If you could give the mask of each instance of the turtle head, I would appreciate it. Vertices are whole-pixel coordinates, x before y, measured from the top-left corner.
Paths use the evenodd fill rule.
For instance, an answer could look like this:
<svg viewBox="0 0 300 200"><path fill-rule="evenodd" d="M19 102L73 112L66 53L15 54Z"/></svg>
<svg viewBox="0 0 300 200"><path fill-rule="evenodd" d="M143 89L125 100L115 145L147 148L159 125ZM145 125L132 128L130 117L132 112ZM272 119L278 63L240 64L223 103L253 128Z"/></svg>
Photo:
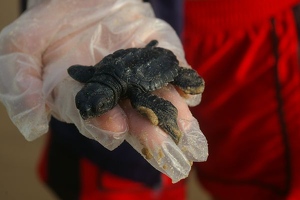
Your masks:
<svg viewBox="0 0 300 200"><path fill-rule="evenodd" d="M112 89L106 85L98 83L89 83L83 87L77 94L75 98L76 106L80 113L83 119L86 119L99 116L104 113L112 109L117 103L116 98Z"/></svg>

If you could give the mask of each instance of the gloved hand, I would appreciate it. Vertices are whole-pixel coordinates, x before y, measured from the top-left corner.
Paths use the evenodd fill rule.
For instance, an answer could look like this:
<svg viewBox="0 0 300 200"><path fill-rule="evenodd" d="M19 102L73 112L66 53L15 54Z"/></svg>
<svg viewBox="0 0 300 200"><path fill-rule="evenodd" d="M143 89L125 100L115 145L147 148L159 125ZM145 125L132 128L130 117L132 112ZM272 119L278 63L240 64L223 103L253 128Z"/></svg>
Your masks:
<svg viewBox="0 0 300 200"><path fill-rule="evenodd" d="M51 115L62 121L69 123L74 123L82 134L97 141L110 150L114 149L126 139L141 154L156 168L169 176L175 182L188 176L193 161L205 161L208 154L206 140L199 128L197 121L191 114L186 103L194 105L200 102L201 95L191 97L185 96L186 102L171 85L154 92L158 95L172 102L179 110L178 123L184 135L177 146L168 135L133 110L128 101L124 101L114 108L101 116L84 122L75 106L75 96L82 86L67 75L68 67L75 64L86 65L93 65L110 53L122 48L143 47L152 39L159 39L159 46L169 49L177 56L181 66L188 67L180 42L172 28L164 22L155 18L151 9L150 5L139 0L92 0L88 1L74 0L45 0L31 7L14 22L1 31L0 38L0 99L7 109L11 119L27 140L33 140L48 131L48 123Z"/></svg>

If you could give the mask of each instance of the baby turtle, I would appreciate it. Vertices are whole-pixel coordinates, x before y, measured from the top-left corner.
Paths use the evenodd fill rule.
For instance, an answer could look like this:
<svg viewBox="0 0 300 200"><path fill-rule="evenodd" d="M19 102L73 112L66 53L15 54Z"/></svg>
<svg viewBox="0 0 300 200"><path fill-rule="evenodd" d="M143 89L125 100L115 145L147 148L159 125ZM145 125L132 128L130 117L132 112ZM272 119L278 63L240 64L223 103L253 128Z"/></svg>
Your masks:
<svg viewBox="0 0 300 200"><path fill-rule="evenodd" d="M129 98L133 107L140 113L148 118L152 124L157 125L172 137L172 138L177 145L182 134L178 127L177 120L178 111L172 103L151 93L153 91L167 85L169 83L178 86L185 94L199 94L203 92L204 88L204 81L195 70L181 67L175 55L169 50L163 48L157 47L158 41L153 39L143 48L138 48L120 49L106 56L98 63L94 66L73 65L68 70L69 75L77 81L84 83L84 87L79 91L75 99L77 109L78 108L83 119L86 119L98 116L110 110L117 105L118 101L123 98Z"/></svg>

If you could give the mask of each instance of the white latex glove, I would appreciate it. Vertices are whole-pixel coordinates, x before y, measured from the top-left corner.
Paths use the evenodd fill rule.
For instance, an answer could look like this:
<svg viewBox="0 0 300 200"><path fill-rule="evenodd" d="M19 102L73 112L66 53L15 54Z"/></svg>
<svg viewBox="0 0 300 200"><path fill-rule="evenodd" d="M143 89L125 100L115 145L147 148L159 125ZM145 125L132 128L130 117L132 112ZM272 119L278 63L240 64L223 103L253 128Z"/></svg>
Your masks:
<svg viewBox="0 0 300 200"><path fill-rule="evenodd" d="M94 139L110 150L114 149L126 139L141 154L155 167L172 178L174 183L188 176L193 161L205 161L208 154L206 140L199 128L198 124L191 114L186 103L171 85L155 92L160 96L172 102L179 109L178 123L184 135L177 146L168 135L141 116L125 101L100 117L84 121L75 106L75 96L82 86L67 75L67 68L73 64L92 65L98 62L106 55L122 48L137 47L143 47L151 40L156 38L159 42L159 46L172 50L180 62L181 66L187 66L180 41L171 27L164 22L155 18L150 5L139 0L46 0L32 6L14 22L1 31L0 38L0 99L7 109L11 119L28 141L32 140L47 132L49 119L51 115L62 121L75 124L81 133L87 137ZM190 105L197 104L201 100L201 95L187 99Z"/></svg>

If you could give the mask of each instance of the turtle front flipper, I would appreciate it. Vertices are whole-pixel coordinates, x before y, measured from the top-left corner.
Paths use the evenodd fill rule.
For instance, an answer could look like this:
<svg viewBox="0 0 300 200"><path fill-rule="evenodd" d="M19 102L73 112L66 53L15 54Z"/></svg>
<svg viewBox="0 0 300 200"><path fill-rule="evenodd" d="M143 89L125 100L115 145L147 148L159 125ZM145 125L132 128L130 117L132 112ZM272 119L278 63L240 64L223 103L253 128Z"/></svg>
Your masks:
<svg viewBox="0 0 300 200"><path fill-rule="evenodd" d="M68 67L68 73L71 77L77 81L82 82L80 83L85 83L90 79L92 78L95 72L95 68L92 66L75 65Z"/></svg>
<svg viewBox="0 0 300 200"><path fill-rule="evenodd" d="M134 88L129 92L129 96L132 106L141 114L149 119L151 123L158 126L167 133L168 133L177 145L182 135L182 133L178 127L177 120L178 112L176 108L172 103L149 92L144 92L139 89Z"/></svg>
<svg viewBox="0 0 300 200"><path fill-rule="evenodd" d="M184 93L193 95L202 93L204 90L204 86L205 84L203 78L199 76L197 72L195 70L188 68L179 67L178 74L179 75L175 77L173 82L171 83L174 85L178 86Z"/></svg>

